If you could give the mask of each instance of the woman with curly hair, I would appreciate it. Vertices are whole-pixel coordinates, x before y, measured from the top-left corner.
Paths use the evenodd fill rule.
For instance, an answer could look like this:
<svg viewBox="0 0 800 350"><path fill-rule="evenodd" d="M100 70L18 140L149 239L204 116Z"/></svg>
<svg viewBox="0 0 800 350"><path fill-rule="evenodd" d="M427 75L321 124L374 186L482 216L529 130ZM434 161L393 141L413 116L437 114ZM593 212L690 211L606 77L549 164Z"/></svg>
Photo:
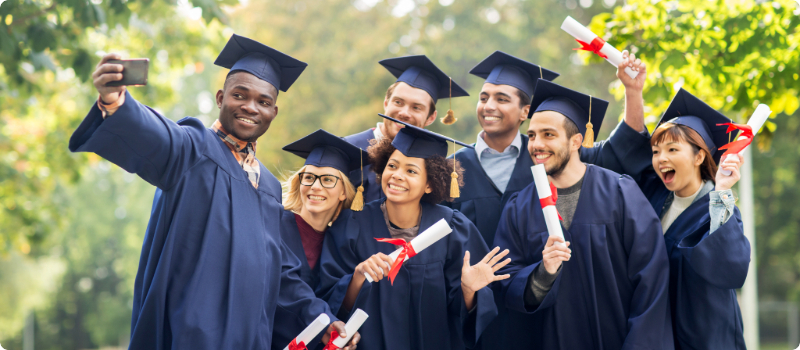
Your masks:
<svg viewBox="0 0 800 350"><path fill-rule="evenodd" d="M316 293L329 302L333 313L345 320L357 307L371 315L359 332L367 335L360 344L367 349L461 349L475 344L482 331L497 314L492 291L487 286L492 282L509 278L493 274L510 261L504 258L508 251L498 254L499 248L489 251L475 226L461 213L437 204L451 199L451 181L463 179L463 170L457 162L446 158L449 138L385 117L405 125L393 140L381 140L368 148L372 164L386 198L368 203L361 212L345 211L330 229L325 241L321 261L321 281ZM397 274L386 279L394 261L388 255L399 247L377 240L387 238L409 241L443 218L452 229L451 233L403 263ZM366 274L372 278L372 284L366 280Z"/></svg>
<svg viewBox="0 0 800 350"><path fill-rule="evenodd" d="M345 208L349 208L357 192L346 175L360 168L362 162L368 160L366 152L339 137L320 129L282 148L306 160L304 165L283 183L283 205L285 210L282 214L280 228L282 240L299 260L299 278L313 289L319 284L319 258L321 254L323 240L330 225ZM274 329L271 348L283 348L308 325L295 315L282 308L277 308L274 319L279 320Z"/></svg>

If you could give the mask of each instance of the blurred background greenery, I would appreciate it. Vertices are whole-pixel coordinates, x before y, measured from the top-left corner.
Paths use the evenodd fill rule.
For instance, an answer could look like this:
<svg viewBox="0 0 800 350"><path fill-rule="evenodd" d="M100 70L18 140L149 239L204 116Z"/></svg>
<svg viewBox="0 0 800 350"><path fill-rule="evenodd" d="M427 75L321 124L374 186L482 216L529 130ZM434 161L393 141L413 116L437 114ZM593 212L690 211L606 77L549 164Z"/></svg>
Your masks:
<svg viewBox="0 0 800 350"><path fill-rule="evenodd" d="M194 0L9 0L0 5L0 295L0 343L7 349L90 349L126 347L129 332L133 282L155 188L94 155L68 153L68 138L97 98L89 77L101 55L107 52L151 59L149 86L129 88L134 97L176 120L188 115L210 123L217 117L213 97L227 73L212 62L232 32L251 37L309 63L304 75L279 100L280 114L258 146L258 158L278 177L302 165L302 160L280 151L280 147L321 127L342 136L364 130L379 121L384 91L395 79L377 63L378 59L424 53L473 95L451 101L459 120L453 127L435 123L430 129L472 143L479 129L474 110L482 79L467 74L471 66L498 49L562 73L555 82L612 101L600 138L606 137L622 113L622 91L613 67L591 54L571 50L579 45L559 27L565 16L572 16L619 48L630 48L648 63L647 117L651 127L679 87L684 87L739 122L744 122L758 103L767 103L775 113L760 137L753 161L758 264L756 272L762 311L760 334L764 348L788 349L800 330L795 318L800 300L800 188L796 180L800 167L798 95L800 91L800 9L795 1L493 0L308 0L302 1ZM444 99L437 108L446 111L450 102Z"/></svg>

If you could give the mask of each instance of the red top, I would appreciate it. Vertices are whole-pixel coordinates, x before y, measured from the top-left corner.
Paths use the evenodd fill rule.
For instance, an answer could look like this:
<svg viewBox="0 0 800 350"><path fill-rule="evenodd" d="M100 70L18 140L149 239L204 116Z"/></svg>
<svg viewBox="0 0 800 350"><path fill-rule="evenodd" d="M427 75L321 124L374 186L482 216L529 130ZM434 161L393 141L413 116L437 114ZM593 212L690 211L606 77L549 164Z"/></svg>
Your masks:
<svg viewBox="0 0 800 350"><path fill-rule="evenodd" d="M318 232L312 227L299 215L295 213L295 217L304 251L306 257L310 268L313 270L317 263L321 254L322 246L324 238L324 232Z"/></svg>

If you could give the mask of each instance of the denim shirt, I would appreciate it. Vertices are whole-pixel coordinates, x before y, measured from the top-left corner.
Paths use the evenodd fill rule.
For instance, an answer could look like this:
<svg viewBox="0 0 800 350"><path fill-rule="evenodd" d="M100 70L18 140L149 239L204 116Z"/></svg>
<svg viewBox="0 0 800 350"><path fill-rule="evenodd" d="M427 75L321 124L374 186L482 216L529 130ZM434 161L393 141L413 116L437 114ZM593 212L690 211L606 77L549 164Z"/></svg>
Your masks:
<svg viewBox="0 0 800 350"><path fill-rule="evenodd" d="M705 181L699 193L694 200L695 202L707 194L710 196L709 204L710 222L710 229L709 234L713 233L721 226L728 221L733 214L735 203L735 197L730 189L722 191L714 191L714 183L711 181ZM670 207L674 199L674 192L669 195L666 201L661 212L662 217Z"/></svg>

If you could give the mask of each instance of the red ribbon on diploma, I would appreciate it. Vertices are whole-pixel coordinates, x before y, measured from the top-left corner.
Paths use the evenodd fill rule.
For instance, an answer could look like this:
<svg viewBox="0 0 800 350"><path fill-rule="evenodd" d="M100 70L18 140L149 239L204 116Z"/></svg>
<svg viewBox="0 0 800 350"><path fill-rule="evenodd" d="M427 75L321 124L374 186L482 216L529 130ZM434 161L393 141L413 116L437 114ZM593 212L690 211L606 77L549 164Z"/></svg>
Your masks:
<svg viewBox="0 0 800 350"><path fill-rule="evenodd" d="M572 50L583 50L593 52L599 56L606 59L609 57L600 51L605 44L605 42L601 37L597 37L589 44L577 39L575 40L583 46L580 48L576 48Z"/></svg>
<svg viewBox="0 0 800 350"><path fill-rule="evenodd" d="M417 254L411 244L402 239L378 238L374 238L380 242L390 243L396 245L402 246L402 250L398 257L395 260L388 275L389 278L392 285L394 280L402 265L406 257L411 258Z"/></svg>
<svg viewBox="0 0 800 350"><path fill-rule="evenodd" d="M291 341L291 342L288 346L289 350L307 350L307 349L306 345L301 341L298 345L296 338Z"/></svg>
<svg viewBox="0 0 800 350"><path fill-rule="evenodd" d="M722 156L723 157L730 154L737 154L749 145L750 145L752 141L754 136L754 132L751 126L747 125L731 123L722 123L717 126L728 125L727 134L735 130L741 130L742 132L737 139L745 136L745 139L737 140L729 143L725 145L718 148L720 150L727 150Z"/></svg>
<svg viewBox="0 0 800 350"><path fill-rule="evenodd" d="M324 350L336 350L341 349L332 343L334 340L339 337L339 335L337 331L333 329L330 340L329 341L323 349Z"/></svg>
<svg viewBox="0 0 800 350"><path fill-rule="evenodd" d="M554 206L556 205L557 197L557 190L553 183L552 182L548 185L550 185L551 192L551 196L544 198L540 198L540 204L542 208L544 208L548 206ZM560 221L564 219L559 215L561 214L557 212Z"/></svg>

